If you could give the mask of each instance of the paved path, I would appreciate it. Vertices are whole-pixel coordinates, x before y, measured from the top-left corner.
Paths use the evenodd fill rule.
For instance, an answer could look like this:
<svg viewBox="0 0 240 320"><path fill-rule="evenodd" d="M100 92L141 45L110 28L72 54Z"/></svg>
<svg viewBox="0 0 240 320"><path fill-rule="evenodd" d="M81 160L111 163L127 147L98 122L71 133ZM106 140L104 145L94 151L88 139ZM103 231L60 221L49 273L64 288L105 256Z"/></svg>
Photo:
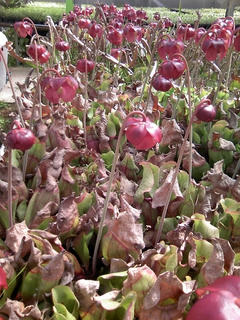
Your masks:
<svg viewBox="0 0 240 320"><path fill-rule="evenodd" d="M25 78L30 71L32 69L28 67L24 67L20 66L22 67L11 67L10 70L11 76L13 83L14 89L16 93L17 96L20 95L20 92L17 85L16 84L17 82L24 83L25 79ZM12 92L9 81L8 81L4 88L0 91L0 102L14 103Z"/></svg>

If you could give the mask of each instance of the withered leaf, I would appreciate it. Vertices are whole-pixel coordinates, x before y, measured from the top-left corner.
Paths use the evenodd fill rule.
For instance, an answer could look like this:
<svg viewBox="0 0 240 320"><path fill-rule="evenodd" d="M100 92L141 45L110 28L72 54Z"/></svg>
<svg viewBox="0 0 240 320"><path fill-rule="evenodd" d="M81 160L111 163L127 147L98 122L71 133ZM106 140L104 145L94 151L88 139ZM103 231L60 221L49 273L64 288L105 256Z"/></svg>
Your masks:
<svg viewBox="0 0 240 320"><path fill-rule="evenodd" d="M167 120L164 119L162 125L162 132L163 136L161 142L162 145L171 145L178 144L182 143L183 138L182 135L182 131L175 119Z"/></svg>
<svg viewBox="0 0 240 320"><path fill-rule="evenodd" d="M60 205L59 210L56 217L56 226L59 233L60 234L62 234L70 231L77 226L79 220L77 204L76 203L73 196L70 196L62 201Z"/></svg>
<svg viewBox="0 0 240 320"><path fill-rule="evenodd" d="M2 309L1 310L4 314L8 315L8 319L11 320L16 320L30 318L34 320L40 320L42 319L42 315L38 307L36 306L30 305L25 307L24 303L19 301L7 299L7 300Z"/></svg>
<svg viewBox="0 0 240 320"><path fill-rule="evenodd" d="M212 283L217 279L223 276L224 272L224 254L221 246L217 239L212 239L213 249L212 255L211 256L207 262L202 266L201 270L201 274L202 274L207 285L208 285Z"/></svg>
<svg viewBox="0 0 240 320"><path fill-rule="evenodd" d="M15 224L6 231L6 238L5 242L8 247L15 253L16 253L19 251L21 244L23 238L25 238L25 244L27 241L27 246L28 244L30 250L31 245L31 238L28 233L28 228L26 225L25 221L23 221L23 222Z"/></svg>
<svg viewBox="0 0 240 320"><path fill-rule="evenodd" d="M98 290L100 286L100 282L98 281L82 279L81 279L76 282L74 287L74 291L80 303L81 309L84 310L88 310L89 307L94 303L94 299L97 295L97 290Z"/></svg>
<svg viewBox="0 0 240 320"><path fill-rule="evenodd" d="M120 258L128 262L130 254L131 255L136 258L144 247L142 224L136 223L135 218L130 212L126 211L127 212L121 212L117 218L113 220L108 220L106 224L108 229L107 233L103 236L101 246L103 255L106 260L110 260L113 258Z"/></svg>
<svg viewBox="0 0 240 320"><path fill-rule="evenodd" d="M175 169L172 170L171 169L163 183L155 192L153 196L152 205L153 208L164 206L166 201L166 195L169 189L172 182L173 174L174 176L174 171ZM176 198L178 198L178 200L180 200L184 199L178 183L177 178L174 184L173 191L173 192Z"/></svg>

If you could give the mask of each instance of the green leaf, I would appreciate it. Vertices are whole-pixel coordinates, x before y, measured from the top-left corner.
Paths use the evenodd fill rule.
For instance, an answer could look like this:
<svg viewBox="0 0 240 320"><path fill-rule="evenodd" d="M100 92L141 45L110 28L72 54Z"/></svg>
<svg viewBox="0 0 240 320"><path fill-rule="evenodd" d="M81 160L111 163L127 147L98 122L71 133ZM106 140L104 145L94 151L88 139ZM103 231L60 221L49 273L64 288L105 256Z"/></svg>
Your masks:
<svg viewBox="0 0 240 320"><path fill-rule="evenodd" d="M123 297L119 307L116 310L107 312L106 316L106 320L133 320L134 318L135 303L136 303L137 296L136 292L132 291L131 291L124 297Z"/></svg>
<svg viewBox="0 0 240 320"><path fill-rule="evenodd" d="M108 274L99 276L97 279L100 283L100 288L101 292L105 292L104 293L115 289L119 289L120 290L122 288L123 282L127 277L127 271L123 271L121 272L112 273Z"/></svg>
<svg viewBox="0 0 240 320"><path fill-rule="evenodd" d="M219 230L208 221L206 221L202 215L198 214L198 215L191 216L194 221L194 223L193 228L194 232L198 232L202 234L203 237L208 239L213 238L219 238Z"/></svg>
<svg viewBox="0 0 240 320"><path fill-rule="evenodd" d="M54 319L57 320L76 320L76 316L75 318L67 309L63 304L57 303L53 306L54 315Z"/></svg>
<svg viewBox="0 0 240 320"><path fill-rule="evenodd" d="M73 292L70 288L70 287L62 285L58 285L52 289L52 297L55 308L57 305L61 305L64 304L64 308L66 308L67 312L70 313L73 318L74 319L78 317L79 303ZM71 319L70 317L69 320Z"/></svg>
<svg viewBox="0 0 240 320"><path fill-rule="evenodd" d="M109 151L109 152L101 154L101 156L105 163L107 169L110 170L111 170L112 165L114 157L114 153L113 151Z"/></svg>
<svg viewBox="0 0 240 320"><path fill-rule="evenodd" d="M194 240L194 241L196 245L196 253L197 263L204 263L207 261L208 261L212 254L213 250L213 245L209 242L205 240Z"/></svg>
<svg viewBox="0 0 240 320"><path fill-rule="evenodd" d="M116 136L117 132L115 124L110 118L107 122L107 126L106 129L107 135L111 138L117 137Z"/></svg>
<svg viewBox="0 0 240 320"><path fill-rule="evenodd" d="M77 253L81 261L86 269L88 269L89 265L90 255L88 246L91 239L93 235L94 231L93 230L86 234L83 232L78 235L75 238L73 242L73 247L74 249Z"/></svg>
<svg viewBox="0 0 240 320"><path fill-rule="evenodd" d="M160 171L159 167L151 163L147 162L142 162L141 164L143 167L143 177L138 189L137 190L135 195L135 199L138 203L142 203L144 199L145 195L145 193L149 193L152 198L154 194L154 193L157 189L159 187L159 183Z"/></svg>

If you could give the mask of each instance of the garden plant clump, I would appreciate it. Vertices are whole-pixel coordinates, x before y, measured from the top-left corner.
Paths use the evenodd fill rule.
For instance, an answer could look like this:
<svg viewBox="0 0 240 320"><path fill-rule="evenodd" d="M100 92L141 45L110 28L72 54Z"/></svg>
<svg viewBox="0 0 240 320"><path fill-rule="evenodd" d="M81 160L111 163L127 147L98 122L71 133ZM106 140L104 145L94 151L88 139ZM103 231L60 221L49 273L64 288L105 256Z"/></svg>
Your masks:
<svg viewBox="0 0 240 320"><path fill-rule="evenodd" d="M196 16L195 25L175 24L158 12L151 21L144 10L137 10L127 4L120 10L113 5L99 5L94 8L74 7L74 11L64 15L57 27L48 16L49 36L40 36L30 18L16 22L14 27L19 37L31 37L30 45L26 48L27 58L17 55L11 43L7 44L10 55L24 63L32 65L36 72L29 74L24 84L18 84L22 94L18 97L13 93L18 111L10 131L5 134L5 152L0 160L0 291L0 319L64 319L68 320L137 319L197 320L206 318L220 320L240 318L240 181L239 177L240 163L239 125L240 89L240 31L231 17L217 19L207 30L199 26L201 15Z"/></svg>

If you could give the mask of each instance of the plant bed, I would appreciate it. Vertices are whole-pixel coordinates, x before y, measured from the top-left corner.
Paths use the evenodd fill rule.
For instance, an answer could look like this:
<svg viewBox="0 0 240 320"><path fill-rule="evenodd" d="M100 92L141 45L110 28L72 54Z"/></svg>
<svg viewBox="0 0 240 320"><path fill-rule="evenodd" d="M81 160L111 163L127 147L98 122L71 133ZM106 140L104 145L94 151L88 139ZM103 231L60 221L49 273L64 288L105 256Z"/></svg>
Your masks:
<svg viewBox="0 0 240 320"><path fill-rule="evenodd" d="M0 300L0 316L4 319L62 319L73 320L144 319L195 320L208 318L214 320L239 319L240 312L239 305L239 210L240 206L239 185L240 150L239 137L240 80L239 75L240 33L231 17L217 19L208 30L198 27L201 20L195 22L195 27L180 23L176 27L170 19L155 15L151 21L144 10L137 10L126 4L123 9L105 6L81 9L77 7L61 20L57 29L52 19L48 17L49 37L39 36L32 22L26 18L13 26L20 37L31 37L30 45L26 48L27 58L18 55L12 47L8 46L9 54L23 63L31 63L35 71L20 85L21 93L16 99L18 113L5 137L5 151L0 162L0 230L1 238L0 281L2 293Z"/></svg>

